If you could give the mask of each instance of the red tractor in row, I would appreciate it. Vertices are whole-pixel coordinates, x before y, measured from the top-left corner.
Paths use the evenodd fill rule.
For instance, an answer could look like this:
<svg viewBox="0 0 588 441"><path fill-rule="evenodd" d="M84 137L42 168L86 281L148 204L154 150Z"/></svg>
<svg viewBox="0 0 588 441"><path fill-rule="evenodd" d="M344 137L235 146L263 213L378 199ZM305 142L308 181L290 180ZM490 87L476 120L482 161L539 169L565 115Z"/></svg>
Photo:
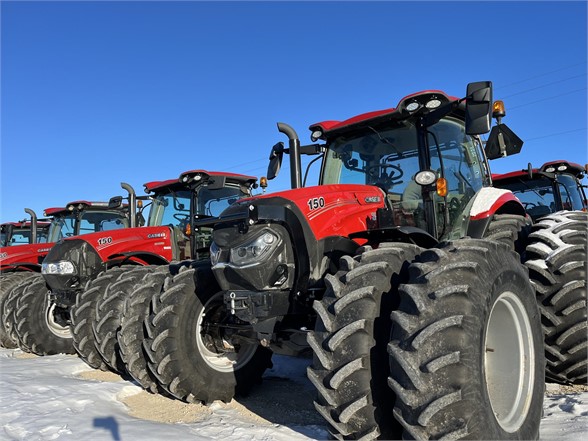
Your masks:
<svg viewBox="0 0 588 441"><path fill-rule="evenodd" d="M507 189L513 192L523 204L528 214L535 220L547 215L560 211L588 211L588 201L584 190L585 186L582 181L588 171L585 166L563 160L546 162L539 168L533 168L531 164L525 169L504 174L493 174L492 178L495 187Z"/></svg>
<svg viewBox="0 0 588 441"><path fill-rule="evenodd" d="M37 219L36 215L33 210L27 208L24 211L30 214L32 220L24 220L17 222L8 222L0 224L0 249L10 246L15 246L42 243L46 243L48 231L51 224L49 219Z"/></svg>
<svg viewBox="0 0 588 441"><path fill-rule="evenodd" d="M524 254L524 260L537 293L538 302L542 315L547 362L546 375L549 380L562 383L587 384L588 364L587 304L588 300L588 269L586 243L588 231L588 205L582 181L587 172L586 168L572 162L557 160L546 163L537 169L529 164L527 169L499 175L493 175L494 186L512 191L523 204L534 223L529 239L531 243Z"/></svg>
<svg viewBox="0 0 588 441"><path fill-rule="evenodd" d="M74 201L63 207L46 208L44 214L50 221L45 242L1 248L0 257L0 316L2 320L0 324L0 344L5 347L17 347L17 342L14 314L16 303L22 293L19 286L40 274L43 260L55 243L64 238L102 229L111 229L124 227L127 223L126 208L108 209L108 203L104 202ZM31 229L39 229L35 213L27 208L26 212L31 215Z"/></svg>
<svg viewBox="0 0 588 441"><path fill-rule="evenodd" d="M197 235L190 232L191 223L194 218L218 216L226 207L240 198L251 196L252 189L257 187L256 178L237 174L192 170L182 174L179 179L151 182L144 185L147 196L138 197L129 189L128 207L142 206L140 213L131 212L129 228L113 231L102 231L64 239L53 247L43 262L41 273L28 281L19 300L16 317L19 345L22 349L41 355L76 352L92 367L140 376L138 364L130 360L136 355L133 349L123 354L119 349L118 335L126 300L135 302L128 305L131 309L136 306L137 296L130 300L131 288L136 281L176 260L197 259L208 255L210 231L200 231ZM52 332L51 320L43 319L56 310L60 312L62 329L58 332ZM150 210L146 226L141 226L137 216L148 206ZM141 323L133 321L125 330L137 325L142 336ZM122 196L110 203L122 204Z"/></svg>
<svg viewBox="0 0 588 441"><path fill-rule="evenodd" d="M271 363L271 353L295 355L313 352L314 361L307 374L319 394L314 404L338 439L461 439L538 439L544 388L544 353L540 314L527 270L515 251L520 231L528 225L524 208L511 191L493 188L488 160L519 152L523 142L500 121L505 112L499 103L493 106L491 82L469 83L465 98L459 99L436 90L416 93L401 99L395 108L361 114L343 121L326 121L310 126L312 145L301 146L295 130L280 122L277 129L288 137L288 146L278 142L271 151L268 179L276 175L284 154L290 154L291 190L236 201L216 218L195 222L197 228L213 227L209 262L187 262L172 267L161 291L155 289L144 342L151 372L165 391L186 402L226 400L256 384ZM302 187L301 154L315 155L322 161L318 186ZM480 135L490 132L492 116L498 117L484 148Z"/></svg>

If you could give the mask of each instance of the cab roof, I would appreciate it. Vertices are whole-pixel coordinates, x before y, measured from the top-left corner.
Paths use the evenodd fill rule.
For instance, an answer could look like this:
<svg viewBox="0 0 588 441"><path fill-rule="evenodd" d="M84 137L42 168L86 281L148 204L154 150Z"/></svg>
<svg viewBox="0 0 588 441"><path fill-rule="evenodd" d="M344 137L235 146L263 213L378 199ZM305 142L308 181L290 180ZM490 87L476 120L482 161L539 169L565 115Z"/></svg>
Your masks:
<svg viewBox="0 0 588 441"><path fill-rule="evenodd" d="M23 228L30 227L32 222L28 221L20 221L18 222L4 222L0 225L4 226L5 225L12 225L16 227ZM40 227L47 226L51 225L51 223L47 221L43 220L44 221L37 221L37 226Z"/></svg>
<svg viewBox="0 0 588 441"><path fill-rule="evenodd" d="M226 181L243 185L252 185L257 181L256 177L233 173L210 171L198 169L187 171L182 173L178 179L172 179L161 181L154 181L144 184L144 188L146 193L154 192L163 190L167 188L177 186L183 188L188 179L192 178L193 179L207 181L211 179L220 177L225 179Z"/></svg>
<svg viewBox="0 0 588 441"><path fill-rule="evenodd" d="M87 210L98 209L107 209L110 203L104 202L80 200L70 202L64 207L52 207L44 209L44 216L53 216L70 213L75 208ZM126 203L122 208L126 208Z"/></svg>
<svg viewBox="0 0 588 441"><path fill-rule="evenodd" d="M397 107L363 113L342 121L329 120L313 124L308 128L312 131L319 130L325 134L345 129L350 129L363 126L370 124L376 124L386 120L399 119L403 119L411 115L411 112L406 108L408 104L415 102L419 104L419 108L416 110L422 109L425 104L433 99L437 99L441 101L441 105L449 102L458 101L458 98L448 95L442 91L436 90L427 90L408 95L400 100Z"/></svg>
<svg viewBox="0 0 588 441"><path fill-rule="evenodd" d="M533 176L540 172L561 173L569 173L581 179L587 171L582 166L576 163L563 160L554 160L556 161L551 161L544 164L539 168L532 168ZM501 174L492 174L493 181L505 180L514 178L523 179L529 179L528 169L522 169L522 170Z"/></svg>

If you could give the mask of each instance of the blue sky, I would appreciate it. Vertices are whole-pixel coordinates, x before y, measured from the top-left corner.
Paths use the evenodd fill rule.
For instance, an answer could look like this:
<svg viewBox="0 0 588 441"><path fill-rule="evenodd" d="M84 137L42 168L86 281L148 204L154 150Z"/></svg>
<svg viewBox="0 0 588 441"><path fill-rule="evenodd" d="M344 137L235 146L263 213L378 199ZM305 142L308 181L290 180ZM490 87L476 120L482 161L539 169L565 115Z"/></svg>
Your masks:
<svg viewBox="0 0 588 441"><path fill-rule="evenodd" d="M119 182L128 182L142 195L144 182L174 178L182 172L197 168L265 176L271 145L286 138L277 132L276 121L286 122L296 128L303 144L310 143L308 125L323 120L341 120L361 113L395 106L402 97L421 90L439 89L455 96L464 96L467 82L489 80L494 83L494 98L505 100L507 115L504 121L526 142L520 155L492 161L492 171L500 173L555 159L567 159L583 164L587 162L587 2L564 2L56 2L1 2L1 132L0 221L10 221L25 218L24 207L32 208L40 215L45 207L60 206L77 199L104 200L123 192ZM289 187L288 166L268 189L279 190Z"/></svg>

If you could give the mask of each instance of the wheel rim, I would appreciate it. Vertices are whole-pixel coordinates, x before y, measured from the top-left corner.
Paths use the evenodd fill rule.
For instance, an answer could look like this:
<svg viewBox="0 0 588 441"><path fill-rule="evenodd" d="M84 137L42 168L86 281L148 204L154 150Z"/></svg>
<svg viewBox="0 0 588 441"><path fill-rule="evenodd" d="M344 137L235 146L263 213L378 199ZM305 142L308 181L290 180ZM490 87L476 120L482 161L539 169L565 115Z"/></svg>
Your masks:
<svg viewBox="0 0 588 441"><path fill-rule="evenodd" d="M529 410L534 382L534 371L535 355L530 321L523 304L513 292L505 292L500 295L492 307L488 321L484 346L485 350L484 361L486 386L492 409L499 424L507 432L511 433L517 431L523 423Z"/></svg>
<svg viewBox="0 0 588 441"><path fill-rule="evenodd" d="M197 346L200 354L206 363L212 368L217 371L225 373L233 372L239 369L248 363L254 355L257 349L257 345L251 344L243 344L237 352L225 352L221 353L210 350L203 339L203 326L204 322L207 318L207 312L209 312L216 306L222 305L223 301L222 294L217 294L210 299L202 309L198 317L197 323L196 336Z"/></svg>
<svg viewBox="0 0 588 441"><path fill-rule="evenodd" d="M69 326L62 326L55 320L56 306L54 303L50 303L49 307L46 310L46 316L45 318L47 326L51 333L55 335L60 338L72 338Z"/></svg>

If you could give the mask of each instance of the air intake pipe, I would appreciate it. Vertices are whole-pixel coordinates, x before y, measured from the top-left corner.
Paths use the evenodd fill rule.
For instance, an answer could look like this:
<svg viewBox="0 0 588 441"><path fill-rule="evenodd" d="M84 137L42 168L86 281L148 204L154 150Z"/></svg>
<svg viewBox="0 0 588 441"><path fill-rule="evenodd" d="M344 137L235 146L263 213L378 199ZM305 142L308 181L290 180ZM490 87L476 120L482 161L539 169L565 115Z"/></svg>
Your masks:
<svg viewBox="0 0 588 441"><path fill-rule="evenodd" d="M296 132L290 125L283 123L279 123L277 124L279 132L284 133L289 139L290 170L291 176L291 189L302 188L301 156L300 158L300 142Z"/></svg>
<svg viewBox="0 0 588 441"><path fill-rule="evenodd" d="M31 219L30 224L31 222L29 244L33 244L37 243L37 218L36 214L32 209L26 208L23 210L28 214L30 215Z"/></svg>
<svg viewBox="0 0 588 441"><path fill-rule="evenodd" d="M136 194L132 186L127 183L121 182L121 187L128 192L129 216L130 228L133 228L137 226L136 198Z"/></svg>

